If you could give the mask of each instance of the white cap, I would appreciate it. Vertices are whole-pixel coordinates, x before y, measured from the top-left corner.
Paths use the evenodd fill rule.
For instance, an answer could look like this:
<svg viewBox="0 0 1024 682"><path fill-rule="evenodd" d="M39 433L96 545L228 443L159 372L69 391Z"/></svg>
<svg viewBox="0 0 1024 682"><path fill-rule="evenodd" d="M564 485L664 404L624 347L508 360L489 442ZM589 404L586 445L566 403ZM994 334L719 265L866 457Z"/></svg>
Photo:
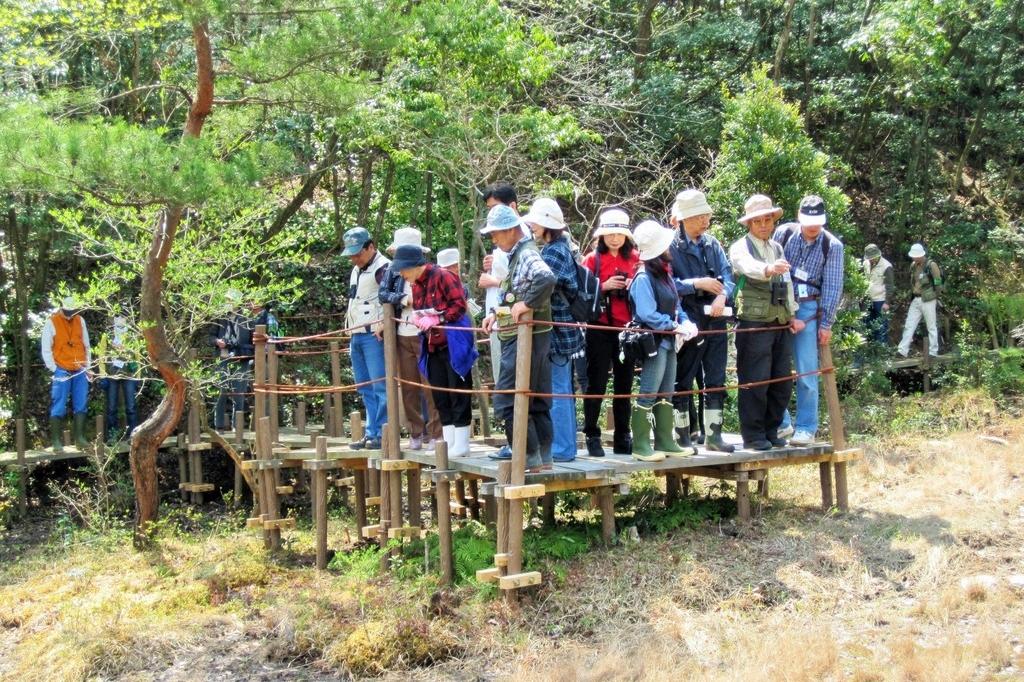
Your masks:
<svg viewBox="0 0 1024 682"><path fill-rule="evenodd" d="M461 259L460 254L457 248L447 248L438 252L437 257L437 265L441 267L448 267L460 263Z"/></svg>
<svg viewBox="0 0 1024 682"><path fill-rule="evenodd" d="M566 227L561 209L555 200L547 197L543 197L535 200L526 215L522 217L522 223L535 224L547 229L562 230Z"/></svg>
<svg viewBox="0 0 1024 682"><path fill-rule="evenodd" d="M914 243L908 253L909 258L918 258L923 257L927 254L922 244L918 243Z"/></svg>

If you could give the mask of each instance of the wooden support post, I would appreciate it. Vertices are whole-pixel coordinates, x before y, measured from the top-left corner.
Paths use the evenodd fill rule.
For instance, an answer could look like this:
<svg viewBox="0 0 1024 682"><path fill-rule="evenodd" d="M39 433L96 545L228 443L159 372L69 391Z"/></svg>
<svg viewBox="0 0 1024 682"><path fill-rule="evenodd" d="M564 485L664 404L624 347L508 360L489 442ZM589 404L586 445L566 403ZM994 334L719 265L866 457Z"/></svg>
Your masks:
<svg viewBox="0 0 1024 682"><path fill-rule="evenodd" d="M351 442L356 442L363 439L365 435L361 412L357 411L352 411L349 416L350 426L350 438Z"/></svg>
<svg viewBox="0 0 1024 682"><path fill-rule="evenodd" d="M477 395L480 412L480 420L481 434L486 438L491 437L491 414L489 393L482 392ZM478 367L475 363L472 370L473 376L474 387L478 389L483 389L482 382Z"/></svg>
<svg viewBox="0 0 1024 682"><path fill-rule="evenodd" d="M383 338L387 420L382 429L390 435L386 440L389 446L384 449L383 456L387 459L400 459L400 416L399 385L397 380L398 366L398 347L394 305L386 302L383 306ZM402 475L400 471L388 472L386 477L390 495L390 516L392 529L403 527L402 502Z"/></svg>
<svg viewBox="0 0 1024 682"><path fill-rule="evenodd" d="M528 311L523 317L517 331L516 346L517 350L515 394L513 403L512 454L510 484L514 486L525 485L527 435L529 412L529 398L533 336L533 327L529 323L533 317ZM522 570L523 508L523 500L519 499L508 500L508 550L509 558L507 574L520 574ZM517 595L513 589L506 592L508 599L515 601Z"/></svg>
<svg viewBox="0 0 1024 682"><path fill-rule="evenodd" d="M240 507L243 490L243 477L242 470L236 461L234 471L234 485L233 506L236 508ZM245 428L244 417L244 413L234 414L235 446L240 454L244 444L244 432Z"/></svg>
<svg viewBox="0 0 1024 682"><path fill-rule="evenodd" d="M438 521L441 579L443 585L451 585L454 578L452 544L452 528L450 506L450 484L446 479L436 483L435 491ZM435 443L435 460L437 471L447 471L449 467L447 445L442 439Z"/></svg>
<svg viewBox="0 0 1024 682"><path fill-rule="evenodd" d="M548 528L553 528L555 524L555 503L556 501L554 493L545 493L542 499L543 517L543 525Z"/></svg>
<svg viewBox="0 0 1024 682"><path fill-rule="evenodd" d="M422 528L422 523L421 506L422 502L421 491L421 471L419 467L407 471L407 478L408 520L408 526Z"/></svg>
<svg viewBox="0 0 1024 682"><path fill-rule="evenodd" d="M614 541L616 533L615 520L614 497L614 488L611 486L603 486L598 491L598 498L602 521L602 539L605 544L610 546Z"/></svg>
<svg viewBox="0 0 1024 682"><path fill-rule="evenodd" d="M70 428L64 428L63 433L63 437L64 447L68 448L72 446L72 433Z"/></svg>
<svg viewBox="0 0 1024 682"><path fill-rule="evenodd" d="M744 471L744 475L738 478L736 482L737 510L739 519L743 523L749 523L750 517L749 481Z"/></svg>
<svg viewBox="0 0 1024 682"><path fill-rule="evenodd" d="M279 430L279 398L276 388L268 394L268 405L272 442L276 444L280 443ZM269 344L267 361L268 383L273 386L277 386L280 383L279 378L279 356L276 344Z"/></svg>
<svg viewBox="0 0 1024 682"><path fill-rule="evenodd" d="M508 553L508 527L509 505L506 500L502 498L497 500L497 553ZM511 480L511 462L507 461L503 461L498 463L498 474L497 483L500 485L509 485Z"/></svg>
<svg viewBox="0 0 1024 682"><path fill-rule="evenodd" d="M468 518L467 508L466 485L465 480L460 479L455 482L455 500L458 505L458 514L463 518Z"/></svg>
<svg viewBox="0 0 1024 682"><path fill-rule="evenodd" d="M497 500L493 494L482 494L482 500L484 508L484 522L487 527L496 527L497 521L497 515L496 504Z"/></svg>
<svg viewBox="0 0 1024 682"><path fill-rule="evenodd" d="M931 391L931 379L930 375L931 365L931 359L929 345L930 338L927 333L922 342L922 355L921 368L923 383L923 391L926 393Z"/></svg>
<svg viewBox="0 0 1024 682"><path fill-rule="evenodd" d="M615 426L613 404L612 406L611 401L606 408L605 417L605 429L608 430L614 431Z"/></svg>
<svg viewBox="0 0 1024 682"><path fill-rule="evenodd" d="M354 497L354 507L356 519L356 525L360 532L363 527L367 525L366 502L366 471L362 470L355 470L353 473Z"/></svg>
<svg viewBox="0 0 1024 682"><path fill-rule="evenodd" d="M763 504L769 498L769 472L765 470L764 478L758 482L758 494Z"/></svg>
<svg viewBox="0 0 1024 682"><path fill-rule="evenodd" d="M468 498L469 514L472 519L478 521L480 520L479 482L475 478L468 481Z"/></svg>
<svg viewBox="0 0 1024 682"><path fill-rule="evenodd" d="M15 420L16 443L18 472L18 506L20 518L24 518L27 514L28 478L28 473L26 461L25 419L21 418Z"/></svg>
<svg viewBox="0 0 1024 682"><path fill-rule="evenodd" d="M191 454L187 449L179 436L179 442L177 448L179 476L179 488L182 501L187 502L190 498L190 494L181 484L189 484L189 459Z"/></svg>
<svg viewBox="0 0 1024 682"><path fill-rule="evenodd" d="M103 457L105 453L105 418L103 414L98 414L95 419L95 431L96 453L98 457Z"/></svg>
<svg viewBox="0 0 1024 682"><path fill-rule="evenodd" d="M265 499L266 504L264 505L265 521L273 522L280 519L280 508L274 473L276 469L264 468L259 471L261 475L261 499ZM272 460L272 444L270 434L270 422L269 417L259 417L257 424L257 449L262 460ZM279 550L281 546L281 528L273 527L264 531L265 537L269 542L270 549ZM257 358L261 349L257 346Z"/></svg>
<svg viewBox="0 0 1024 682"><path fill-rule="evenodd" d="M266 409L267 395L265 390L267 375L266 334L266 325L257 325L254 334L254 413L253 430L258 432L259 419L266 415Z"/></svg>
<svg viewBox="0 0 1024 682"><path fill-rule="evenodd" d="M332 386L337 388L342 385L341 375L340 352L339 342L333 341L329 343ZM343 406L340 392L336 392L331 395L333 402L333 406L332 421L334 429L331 435L339 438L344 434L342 432L344 419L343 410ZM353 433L353 441L356 440Z"/></svg>
<svg viewBox="0 0 1024 682"><path fill-rule="evenodd" d="M829 417L830 433L834 451L846 450L847 446L844 420L834 371L823 374L823 384ZM847 462L838 462L834 465L835 473L837 505L841 512L846 513L849 509L847 475ZM830 345L819 346L820 350L820 367L825 368L834 368ZM825 470L830 465L822 463L822 487L823 505L826 509L831 507L831 480L829 480L828 499L829 504L826 505Z"/></svg>
<svg viewBox="0 0 1024 682"><path fill-rule="evenodd" d="M316 532L316 561L318 569L323 570L327 568L327 534L328 528L327 505L328 496L327 481L327 469L318 469L313 472L312 485L314 504L313 508ZM316 448L316 458L321 461L327 458L327 438L322 436L317 439Z"/></svg>
<svg viewBox="0 0 1024 682"><path fill-rule="evenodd" d="M678 501L679 483L679 475L668 471L665 476L666 495L665 500L665 507L671 507Z"/></svg>
<svg viewBox="0 0 1024 682"><path fill-rule="evenodd" d="M295 427L299 435L305 435L306 431L306 401L300 399L297 403L295 408L294 417Z"/></svg>
<svg viewBox="0 0 1024 682"><path fill-rule="evenodd" d="M203 466L202 453L196 448L190 446L197 446L202 442L200 428L200 416L203 408L199 394L197 390L191 389L189 393L190 404L187 423L188 427L189 458L190 466L189 482L193 484L203 484ZM196 505L203 504L203 493L194 489L191 495L191 502ZM196 352L192 349L189 353L189 358L194 358Z"/></svg>
<svg viewBox="0 0 1024 682"><path fill-rule="evenodd" d="M689 476L682 476L681 479L682 497L688 497L690 493L690 487L691 481Z"/></svg>
<svg viewBox="0 0 1024 682"><path fill-rule="evenodd" d="M335 436L336 431L333 421L332 395L329 393L323 393L323 408L324 416L323 420L324 426L324 434L328 436Z"/></svg>

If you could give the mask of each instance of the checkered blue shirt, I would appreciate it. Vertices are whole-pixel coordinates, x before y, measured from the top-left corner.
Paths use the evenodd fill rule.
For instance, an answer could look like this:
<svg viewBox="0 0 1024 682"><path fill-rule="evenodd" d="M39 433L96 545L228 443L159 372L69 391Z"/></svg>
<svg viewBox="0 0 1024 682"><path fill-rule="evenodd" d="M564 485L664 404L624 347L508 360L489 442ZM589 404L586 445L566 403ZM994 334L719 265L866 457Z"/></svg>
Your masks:
<svg viewBox="0 0 1024 682"><path fill-rule="evenodd" d="M551 300L552 320L558 322L575 322L571 313L569 301L577 296L576 264L565 236L542 247L541 254L544 261L549 267L556 279L555 292ZM578 328L568 327L554 327L550 353L572 357L581 352L584 344L582 331Z"/></svg>
<svg viewBox="0 0 1024 682"><path fill-rule="evenodd" d="M810 295L819 296L820 328L830 329L833 325L842 295L844 274L844 246L839 239L823 228L814 242L808 243L802 238L799 223L785 223L774 232L773 240L781 244L786 231L792 232L784 247L784 254L791 267L791 273L794 277L794 288L798 286L795 273L799 268L807 273L806 281ZM830 240L828 263L824 262L822 243L825 239Z"/></svg>

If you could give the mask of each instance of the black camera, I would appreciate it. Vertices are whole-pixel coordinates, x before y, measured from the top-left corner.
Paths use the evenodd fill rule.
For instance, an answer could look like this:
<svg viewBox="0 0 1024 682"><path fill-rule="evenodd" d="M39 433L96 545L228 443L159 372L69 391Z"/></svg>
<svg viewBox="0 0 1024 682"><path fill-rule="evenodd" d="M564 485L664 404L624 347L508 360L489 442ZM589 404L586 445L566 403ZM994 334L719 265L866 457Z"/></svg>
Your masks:
<svg viewBox="0 0 1024 682"><path fill-rule="evenodd" d="M624 288L620 289L615 289L608 292L609 296L615 298L626 299L628 295L628 288ZM627 281L629 278L629 274L621 270L616 270L611 277L622 277Z"/></svg>
<svg viewBox="0 0 1024 682"><path fill-rule="evenodd" d="M780 278L773 278L770 283L770 292L771 304L777 306L786 306L788 303L788 286L786 282Z"/></svg>

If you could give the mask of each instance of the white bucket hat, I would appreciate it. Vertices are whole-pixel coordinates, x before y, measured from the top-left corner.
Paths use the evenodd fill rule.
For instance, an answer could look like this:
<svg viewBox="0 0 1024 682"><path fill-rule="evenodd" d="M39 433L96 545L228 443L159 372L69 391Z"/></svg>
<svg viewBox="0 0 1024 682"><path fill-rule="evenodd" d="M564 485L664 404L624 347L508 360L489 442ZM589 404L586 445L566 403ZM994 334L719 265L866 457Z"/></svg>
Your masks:
<svg viewBox="0 0 1024 682"><path fill-rule="evenodd" d="M675 237L675 231L664 227L654 220L645 220L636 226L633 232L633 237L639 250L639 259L645 261L657 258L667 251Z"/></svg>
<svg viewBox="0 0 1024 682"><path fill-rule="evenodd" d="M599 214L598 223L598 227L594 234L595 239L606 235L619 234L633 240L633 234L629 228L629 218L627 212L621 209L614 208L605 210Z"/></svg>
<svg viewBox="0 0 1024 682"><path fill-rule="evenodd" d="M767 195L760 194L754 194L748 198L744 205L745 215L738 219L740 223L745 224L754 218L766 215L773 215L777 218L781 217L783 213L782 208L775 206Z"/></svg>
<svg viewBox="0 0 1024 682"><path fill-rule="evenodd" d="M535 200L526 215L522 217L522 223L537 224L547 229L562 230L566 228L562 212L557 202L551 198L543 197Z"/></svg>
<svg viewBox="0 0 1024 682"><path fill-rule="evenodd" d="M457 248L447 248L438 252L437 257L437 265L440 267L448 267L460 263L461 259L460 254Z"/></svg>
<svg viewBox="0 0 1024 682"><path fill-rule="evenodd" d="M914 243L908 253L908 257L913 258L920 258L925 256L926 252L922 244L918 243Z"/></svg>
<svg viewBox="0 0 1024 682"><path fill-rule="evenodd" d="M430 253L431 249L422 245L422 234L418 229L411 227L404 227L396 230L394 234L393 243L387 247L387 252L393 254L399 246L407 245L411 245L420 247L424 253Z"/></svg>
<svg viewBox="0 0 1024 682"><path fill-rule="evenodd" d="M74 296L66 296L62 298L60 307L65 310L72 310L78 307L77 301Z"/></svg>
<svg viewBox="0 0 1024 682"><path fill-rule="evenodd" d="M695 189L688 189L677 194L671 210L671 215L679 221L696 216L703 215L710 215L714 212L708 203L704 193Z"/></svg>

